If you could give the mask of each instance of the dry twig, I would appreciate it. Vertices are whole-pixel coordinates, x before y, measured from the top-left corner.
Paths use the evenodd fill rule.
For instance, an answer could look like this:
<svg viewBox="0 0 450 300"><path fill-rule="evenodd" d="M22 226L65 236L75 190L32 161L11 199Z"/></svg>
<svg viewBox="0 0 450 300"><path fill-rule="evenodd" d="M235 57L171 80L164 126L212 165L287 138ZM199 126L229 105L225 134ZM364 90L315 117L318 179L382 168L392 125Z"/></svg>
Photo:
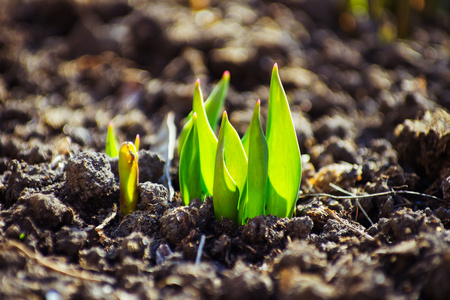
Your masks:
<svg viewBox="0 0 450 300"><path fill-rule="evenodd" d="M368 234L352 225L346 222L332 211L332 210L328 208L324 208L324 211L333 218L345 226L347 226L347 227L368 239L372 241L374 240L374 238Z"/></svg>
<svg viewBox="0 0 450 300"><path fill-rule="evenodd" d="M105 282L111 284L115 284L115 279L98 274L93 273L88 271L71 268L65 265L56 264L49 259L45 257L38 253L33 252L30 248L23 244L14 240L8 240L5 246L8 247L17 249L30 259L34 260L39 264L47 268L60 273L71 277L89 281L98 282Z"/></svg>

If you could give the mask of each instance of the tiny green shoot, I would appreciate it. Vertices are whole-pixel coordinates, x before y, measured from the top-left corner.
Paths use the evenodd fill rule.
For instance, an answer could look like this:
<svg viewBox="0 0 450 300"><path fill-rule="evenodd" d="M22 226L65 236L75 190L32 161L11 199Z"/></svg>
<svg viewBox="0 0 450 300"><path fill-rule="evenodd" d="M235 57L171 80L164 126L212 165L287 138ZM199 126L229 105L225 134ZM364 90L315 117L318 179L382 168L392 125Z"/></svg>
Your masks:
<svg viewBox="0 0 450 300"><path fill-rule="evenodd" d="M119 146L116 135L111 121L108 127L105 150L106 154L111 157L114 158L118 156L120 191L120 209L122 213L126 215L132 213L136 208L138 200L138 189L137 189L139 177L138 160L138 154L140 143L140 135L136 134L135 143L129 142L123 142L119 149Z"/></svg>
<svg viewBox="0 0 450 300"><path fill-rule="evenodd" d="M136 153L139 152L140 140L140 136L138 133L136 136L134 145L136 150Z"/></svg>
<svg viewBox="0 0 450 300"><path fill-rule="evenodd" d="M111 121L108 126L106 141L105 151L108 156L113 158L118 156L119 152L119 144Z"/></svg>
<svg viewBox="0 0 450 300"><path fill-rule="evenodd" d="M124 142L121 146L119 152L119 158L118 162L119 168L120 190L120 209L122 213L126 215L132 213L136 208L138 200L138 185L139 177L138 158L138 154L136 148L134 144L130 142Z"/></svg>

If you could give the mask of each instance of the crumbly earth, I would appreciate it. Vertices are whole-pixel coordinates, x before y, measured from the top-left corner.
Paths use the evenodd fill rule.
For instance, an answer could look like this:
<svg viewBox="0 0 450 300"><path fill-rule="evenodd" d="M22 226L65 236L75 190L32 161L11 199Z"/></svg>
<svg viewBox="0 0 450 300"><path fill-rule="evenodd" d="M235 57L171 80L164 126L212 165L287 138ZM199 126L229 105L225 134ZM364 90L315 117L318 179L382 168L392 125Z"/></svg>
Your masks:
<svg viewBox="0 0 450 300"><path fill-rule="evenodd" d="M282 0L211 1L209 9L193 11L188 1L110 0L0 0L0 299L412 299L450 299L450 11L436 11L431 19L415 15L408 39L383 42L380 33L382 23L365 18L354 18L338 1ZM242 135L248 126L256 100L261 98L263 119L266 115L271 67L278 62L304 158L301 190L295 217L287 220L265 215L250 220L246 226L237 226L229 220L215 220L211 198L183 206L178 190L177 157L169 170L176 194L171 200L165 185L163 158L156 153L165 115L172 110L178 131L191 108L194 81L199 77L206 96L226 69L232 74L226 106L231 122ZM139 201L138 209L127 217L118 212L119 192L117 160L103 154L107 125L113 119L120 141L133 140L136 133L141 135ZM347 194L361 195L378 194L355 199Z"/></svg>

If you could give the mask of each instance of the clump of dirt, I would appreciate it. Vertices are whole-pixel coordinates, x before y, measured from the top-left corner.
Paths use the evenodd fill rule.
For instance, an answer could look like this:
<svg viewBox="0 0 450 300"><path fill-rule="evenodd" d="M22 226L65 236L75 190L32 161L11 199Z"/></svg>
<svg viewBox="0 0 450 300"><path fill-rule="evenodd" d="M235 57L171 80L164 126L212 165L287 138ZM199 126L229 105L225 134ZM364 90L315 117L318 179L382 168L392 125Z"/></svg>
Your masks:
<svg viewBox="0 0 450 300"><path fill-rule="evenodd" d="M397 150L402 160L407 164L411 165L421 173L423 173L425 178L430 182L434 182L438 177L438 181L434 184L437 188L441 188L444 196L444 201L449 201L448 194L448 181L450 177L450 118L450 114L444 110L440 109L433 111L427 111L420 120L407 120L402 124L397 126L395 130L396 138L395 142Z"/></svg>

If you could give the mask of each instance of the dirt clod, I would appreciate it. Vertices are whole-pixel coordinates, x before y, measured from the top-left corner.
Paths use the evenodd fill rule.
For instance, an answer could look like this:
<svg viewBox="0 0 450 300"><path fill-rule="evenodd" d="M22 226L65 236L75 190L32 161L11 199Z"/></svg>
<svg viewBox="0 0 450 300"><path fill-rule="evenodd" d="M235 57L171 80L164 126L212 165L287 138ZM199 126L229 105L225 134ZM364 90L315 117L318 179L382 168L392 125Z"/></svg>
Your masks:
<svg viewBox="0 0 450 300"><path fill-rule="evenodd" d="M256 297L263 299L269 299L272 297L274 290L273 282L267 273L260 274L239 264L237 264L232 271L225 272L223 282L221 288L221 292L223 299L242 299L242 297L249 299Z"/></svg>
<svg viewBox="0 0 450 300"><path fill-rule="evenodd" d="M428 111L418 120L407 120L402 124L396 127L395 131L396 137L396 149L399 153L400 157L406 162L416 168L417 173L424 172L431 180L436 176L448 176L450 171L450 126L450 115L447 111L440 109L433 111Z"/></svg>
<svg viewBox="0 0 450 300"><path fill-rule="evenodd" d="M29 207L29 211L28 213L33 215L35 220L42 226L52 228L57 228L63 224L67 225L71 225L74 217L74 213L72 209L65 205L55 197L52 195L39 194L37 193L32 195L27 199L21 198L18 203Z"/></svg>
<svg viewBox="0 0 450 300"><path fill-rule="evenodd" d="M162 216L169 207L167 201L168 193L166 188L162 185L149 182L144 182L139 185L140 193L140 201L138 205L138 209L146 211L151 214L156 214Z"/></svg>
<svg viewBox="0 0 450 300"><path fill-rule="evenodd" d="M72 203L85 203L89 201L98 201L103 198L112 194L114 190L114 176L105 154L92 152L84 152L77 154L69 160L66 166L66 188L71 197Z"/></svg>
<svg viewBox="0 0 450 300"><path fill-rule="evenodd" d="M172 245L179 245L184 238L189 234L191 230L195 228L199 217L197 209L189 206L185 207L177 207L171 211L169 211L160 219L161 225L162 233Z"/></svg>

